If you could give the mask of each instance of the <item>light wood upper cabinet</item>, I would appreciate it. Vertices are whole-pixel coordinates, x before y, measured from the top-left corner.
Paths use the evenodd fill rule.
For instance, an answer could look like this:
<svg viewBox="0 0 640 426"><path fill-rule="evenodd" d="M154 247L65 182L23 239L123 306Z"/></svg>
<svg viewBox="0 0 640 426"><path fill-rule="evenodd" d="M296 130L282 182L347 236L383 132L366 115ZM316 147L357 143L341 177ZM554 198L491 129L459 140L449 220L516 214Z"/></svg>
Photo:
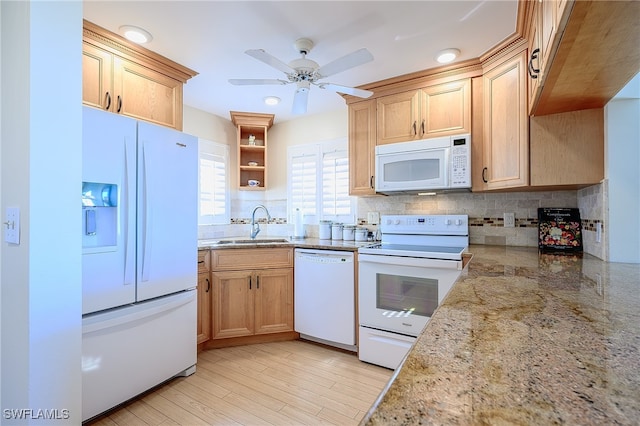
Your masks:
<svg viewBox="0 0 640 426"><path fill-rule="evenodd" d="M378 145L470 132L471 122L471 88L470 79L457 81L430 86L415 90L379 97L377 101L377 141Z"/></svg>
<svg viewBox="0 0 640 426"><path fill-rule="evenodd" d="M529 181L529 162L526 66L526 49L519 52L493 63L484 70L483 81L483 161L482 175L485 185L485 189L500 189L527 186Z"/></svg>
<svg viewBox="0 0 640 426"><path fill-rule="evenodd" d="M462 80L430 86L421 90L422 98L421 109L424 121L424 138L428 138L455 134L468 133L471 131L471 79Z"/></svg>
<svg viewBox="0 0 640 426"><path fill-rule="evenodd" d="M353 196L360 195L371 195L375 194L374 174L375 170L376 121L376 100L369 100L349 104L349 194Z"/></svg>
<svg viewBox="0 0 640 426"><path fill-rule="evenodd" d="M212 250L213 313L212 318L213 339L221 339L281 333L293 331L293 248L254 248L250 249L238 249Z"/></svg>
<svg viewBox="0 0 640 426"><path fill-rule="evenodd" d="M420 124L419 102L420 90L414 90L381 97L377 99L377 145L408 141L421 138L420 136L424 131L419 128Z"/></svg>
<svg viewBox="0 0 640 426"><path fill-rule="evenodd" d="M83 103L101 109L181 130L183 121L183 84L198 73L135 44L88 21L84 21L83 36Z"/></svg>
<svg viewBox="0 0 640 426"><path fill-rule="evenodd" d="M530 118L530 169L531 187L571 186L578 188L599 183L604 177L604 108L592 109L534 117Z"/></svg>
<svg viewBox="0 0 640 426"><path fill-rule="evenodd" d="M179 81L129 61L116 57L114 64L114 76L115 112L138 119L147 121L177 129L182 129L183 84Z"/></svg>
<svg viewBox="0 0 640 426"><path fill-rule="evenodd" d="M527 35L529 42L529 59L528 63L529 83L529 113L533 114L537 107L544 84L561 36L560 25L565 26L567 16L564 16L564 11L567 5L567 1L543 0L526 3L529 8L530 20Z"/></svg>
<svg viewBox="0 0 640 426"><path fill-rule="evenodd" d="M83 50L82 62L83 72L83 103L87 105L109 111L113 111L113 101L114 97L113 90L113 54L98 48L88 43L83 43Z"/></svg>
<svg viewBox="0 0 640 426"><path fill-rule="evenodd" d="M265 190L267 186L267 152L268 140L267 135L268 129L272 126L274 118L274 114L267 114L232 111L230 114L232 121L237 128L237 142L238 174L239 178L238 189L245 190ZM251 186L250 181L257 181L257 184Z"/></svg>

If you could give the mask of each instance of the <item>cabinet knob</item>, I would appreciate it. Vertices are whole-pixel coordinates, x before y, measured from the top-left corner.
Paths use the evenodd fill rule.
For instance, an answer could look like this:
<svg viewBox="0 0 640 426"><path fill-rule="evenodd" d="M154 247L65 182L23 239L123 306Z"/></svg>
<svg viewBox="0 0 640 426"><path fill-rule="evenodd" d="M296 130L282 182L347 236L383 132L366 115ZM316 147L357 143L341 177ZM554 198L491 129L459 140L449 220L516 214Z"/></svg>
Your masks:
<svg viewBox="0 0 640 426"><path fill-rule="evenodd" d="M210 281L207 277L206 279L207 285L207 289L204 291L208 293L210 291L211 285Z"/></svg>
<svg viewBox="0 0 640 426"><path fill-rule="evenodd" d="M484 167L482 171L482 179L484 183L488 183L487 179L486 178L487 167Z"/></svg>
<svg viewBox="0 0 640 426"><path fill-rule="evenodd" d="M106 92L105 96L106 102L105 110L109 111L111 104L111 96L109 92Z"/></svg>

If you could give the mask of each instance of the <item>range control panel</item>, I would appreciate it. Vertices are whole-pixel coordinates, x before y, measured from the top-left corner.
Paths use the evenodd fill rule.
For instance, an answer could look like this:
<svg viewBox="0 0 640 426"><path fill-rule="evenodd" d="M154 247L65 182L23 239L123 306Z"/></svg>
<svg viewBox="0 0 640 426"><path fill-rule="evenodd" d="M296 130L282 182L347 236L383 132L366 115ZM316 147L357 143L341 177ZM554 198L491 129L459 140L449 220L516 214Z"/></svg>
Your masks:
<svg viewBox="0 0 640 426"><path fill-rule="evenodd" d="M468 235L468 215L383 215L381 218L381 232L384 234L402 234L425 235Z"/></svg>

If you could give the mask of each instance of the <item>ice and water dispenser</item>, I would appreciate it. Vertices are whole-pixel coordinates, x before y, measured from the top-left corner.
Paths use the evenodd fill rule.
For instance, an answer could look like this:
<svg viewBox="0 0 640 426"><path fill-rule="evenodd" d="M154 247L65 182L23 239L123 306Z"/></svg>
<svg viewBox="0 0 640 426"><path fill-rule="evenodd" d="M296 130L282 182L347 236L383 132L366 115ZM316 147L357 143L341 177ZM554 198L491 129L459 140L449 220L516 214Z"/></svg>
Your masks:
<svg viewBox="0 0 640 426"><path fill-rule="evenodd" d="M118 185L107 183L83 182L82 189L82 209L83 220L82 222L83 248L105 248L117 245L118 198Z"/></svg>

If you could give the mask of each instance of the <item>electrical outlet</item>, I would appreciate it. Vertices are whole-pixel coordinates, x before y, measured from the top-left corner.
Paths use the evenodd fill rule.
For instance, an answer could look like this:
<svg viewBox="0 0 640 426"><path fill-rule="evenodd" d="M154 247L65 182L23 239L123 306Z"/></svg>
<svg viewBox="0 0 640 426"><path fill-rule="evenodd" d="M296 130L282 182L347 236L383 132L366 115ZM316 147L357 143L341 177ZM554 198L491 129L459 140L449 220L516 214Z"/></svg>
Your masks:
<svg viewBox="0 0 640 426"><path fill-rule="evenodd" d="M515 213L506 213L505 211L504 216L504 227L512 228L515 227Z"/></svg>

